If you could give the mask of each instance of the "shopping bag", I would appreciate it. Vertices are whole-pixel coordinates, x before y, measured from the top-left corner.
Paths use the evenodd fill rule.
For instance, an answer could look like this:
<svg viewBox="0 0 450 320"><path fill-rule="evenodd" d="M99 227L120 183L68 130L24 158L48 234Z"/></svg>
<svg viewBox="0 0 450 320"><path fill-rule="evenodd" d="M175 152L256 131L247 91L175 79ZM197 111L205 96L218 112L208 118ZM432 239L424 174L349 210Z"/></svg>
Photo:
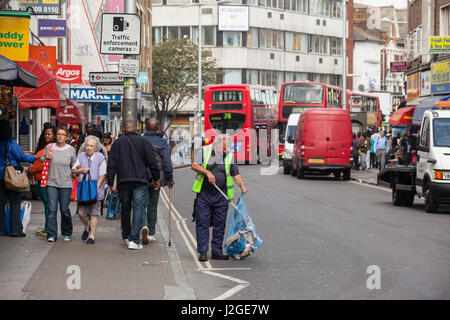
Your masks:
<svg viewBox="0 0 450 320"><path fill-rule="evenodd" d="M32 204L28 201L24 201L21 203L20 212L20 218L22 222L23 230L21 232L26 233L27 228L30 221L31 215ZM11 229L11 220L10 207L8 203L5 208L5 223L3 233L6 235L10 235Z"/></svg>
<svg viewBox="0 0 450 320"><path fill-rule="evenodd" d="M109 199L107 213L106 218L109 219L114 219L114 217L119 214L120 214L121 209L120 206L119 196L112 193L111 192Z"/></svg>
<svg viewBox="0 0 450 320"><path fill-rule="evenodd" d="M89 171L88 173L83 175L83 179L82 180L78 182L77 199L77 203L81 205L87 205L95 203L97 200L97 180L91 180ZM86 177L89 176L89 178Z"/></svg>
<svg viewBox="0 0 450 320"><path fill-rule="evenodd" d="M70 197L70 202L77 202L77 195L78 187L78 183L77 179L73 178L72 179L72 184L73 186Z"/></svg>
<svg viewBox="0 0 450 320"><path fill-rule="evenodd" d="M229 255L236 259L241 260L255 252L263 243L262 239L258 236L254 225L246 207L243 194L241 194L236 207L230 215L227 223L226 240L224 244L224 248L228 256Z"/></svg>

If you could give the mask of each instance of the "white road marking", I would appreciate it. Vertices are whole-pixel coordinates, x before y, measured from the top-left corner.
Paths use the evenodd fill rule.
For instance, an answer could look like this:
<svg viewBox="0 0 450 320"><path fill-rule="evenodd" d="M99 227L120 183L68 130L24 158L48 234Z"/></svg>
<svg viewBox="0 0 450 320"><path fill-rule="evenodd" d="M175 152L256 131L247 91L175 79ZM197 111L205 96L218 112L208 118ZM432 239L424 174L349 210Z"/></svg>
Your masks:
<svg viewBox="0 0 450 320"><path fill-rule="evenodd" d="M359 182L353 181L348 181L349 183L358 184L356 185L361 185L376 189L380 190L391 193L391 190L383 187L376 186L366 183Z"/></svg>
<svg viewBox="0 0 450 320"><path fill-rule="evenodd" d="M212 300L223 300L228 298L250 285L250 283L240 279L215 272L211 270L219 271L234 270L248 270L252 268L213 268L209 261L205 262L207 267L206 270L200 262L199 262L196 254L189 240L186 235L187 233L194 246L197 246L196 241L189 229L187 228L186 221L177 210L172 203L172 210L178 218L177 220L173 213L171 214L176 222L177 228L181 235L196 263L198 267L198 271L217 277L234 282L238 283L238 285ZM167 209L169 210L169 200L165 191L162 187L161 189L162 199ZM180 225L180 220L183 225L185 231L183 231Z"/></svg>

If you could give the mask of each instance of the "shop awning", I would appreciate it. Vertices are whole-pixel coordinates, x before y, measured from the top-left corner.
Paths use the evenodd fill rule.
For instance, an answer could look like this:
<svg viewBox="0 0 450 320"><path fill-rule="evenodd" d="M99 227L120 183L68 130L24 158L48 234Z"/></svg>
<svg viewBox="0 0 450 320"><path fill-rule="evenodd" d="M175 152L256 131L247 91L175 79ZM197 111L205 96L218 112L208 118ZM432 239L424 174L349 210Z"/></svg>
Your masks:
<svg viewBox="0 0 450 320"><path fill-rule="evenodd" d="M442 96L433 96L424 98L417 107L414 113L413 117L412 124L416 126L420 126L421 124L422 119L423 115L426 110L435 108L435 103L438 101L444 101L449 100L450 96L444 96L440 95Z"/></svg>
<svg viewBox="0 0 450 320"><path fill-rule="evenodd" d="M11 87L16 86L34 88L38 88L38 81L37 77L23 69L14 62L5 57L0 54L0 85L3 85Z"/></svg>
<svg viewBox="0 0 450 320"><path fill-rule="evenodd" d="M38 62L34 60L22 62L16 62L19 66L37 77L39 84L37 88L33 89L21 87L14 87L14 95L18 101L19 108L24 109L51 108L58 108L65 105L66 98L57 79L55 78L53 74Z"/></svg>
<svg viewBox="0 0 450 320"><path fill-rule="evenodd" d="M56 110L56 114L60 124L83 124L83 125L87 124L87 119L84 111L82 107L75 101L68 99L67 98L65 107L60 107Z"/></svg>
<svg viewBox="0 0 450 320"><path fill-rule="evenodd" d="M391 115L389 119L389 124L392 126L396 126L400 125L405 124L407 125L412 123L413 114L416 107L405 107L399 109L393 113Z"/></svg>

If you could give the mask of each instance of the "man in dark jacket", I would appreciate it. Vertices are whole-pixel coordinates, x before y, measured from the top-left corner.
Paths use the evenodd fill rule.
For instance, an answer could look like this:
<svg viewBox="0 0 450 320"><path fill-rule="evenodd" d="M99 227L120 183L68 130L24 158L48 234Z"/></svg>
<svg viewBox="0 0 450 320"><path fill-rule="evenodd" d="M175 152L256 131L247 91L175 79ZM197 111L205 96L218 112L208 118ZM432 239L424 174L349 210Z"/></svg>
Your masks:
<svg viewBox="0 0 450 320"><path fill-rule="evenodd" d="M159 133L160 129L158 120L153 118L147 120L146 127L147 131L144 136L153 146L157 160L160 172L160 186L163 187L167 185L170 189L174 186L173 175L173 170L169 148L167 142L162 134ZM150 242L156 241L155 232L155 228L157 220L157 209L160 189L156 190L151 186L148 188L149 194L149 201L147 206L146 215L144 212L144 225L141 231L142 244L147 244Z"/></svg>
<svg viewBox="0 0 450 320"><path fill-rule="evenodd" d="M129 249L139 250L143 248L140 242L140 233L143 223L144 211L148 201L148 187L152 178L154 190L159 189L159 185L160 174L158 166L152 146L150 142L136 133L136 127L135 123L131 121L126 121L123 127L123 131L124 135L115 141L111 147L107 170L107 180L112 192L118 194L113 185L115 176L117 173L118 191L122 209L121 215L122 231L122 238ZM132 225L130 225L130 216L132 203L133 205L133 218Z"/></svg>

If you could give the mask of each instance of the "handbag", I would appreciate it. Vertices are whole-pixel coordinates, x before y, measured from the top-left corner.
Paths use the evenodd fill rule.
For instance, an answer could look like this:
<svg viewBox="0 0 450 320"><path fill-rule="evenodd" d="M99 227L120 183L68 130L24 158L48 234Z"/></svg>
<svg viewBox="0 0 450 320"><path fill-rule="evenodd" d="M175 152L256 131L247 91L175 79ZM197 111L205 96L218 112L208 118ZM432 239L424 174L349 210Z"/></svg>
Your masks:
<svg viewBox="0 0 450 320"><path fill-rule="evenodd" d="M88 173L83 175L83 180L78 182L77 203L80 205L89 205L97 202L97 180L91 180L90 173L89 171ZM88 180L86 180L88 174L89 176Z"/></svg>
<svg viewBox="0 0 450 320"><path fill-rule="evenodd" d="M12 191L19 192L30 191L30 186L28 178L26 172L22 166L15 167L9 162L8 157L8 152L7 143L5 143L6 166L5 171L4 178L5 188Z"/></svg>
<svg viewBox="0 0 450 320"><path fill-rule="evenodd" d="M47 186L48 172L49 164L49 160L45 159L44 162L41 179L41 184L40 186L44 188L45 187ZM49 153L52 153L52 148L53 144L51 142L49 149Z"/></svg>

